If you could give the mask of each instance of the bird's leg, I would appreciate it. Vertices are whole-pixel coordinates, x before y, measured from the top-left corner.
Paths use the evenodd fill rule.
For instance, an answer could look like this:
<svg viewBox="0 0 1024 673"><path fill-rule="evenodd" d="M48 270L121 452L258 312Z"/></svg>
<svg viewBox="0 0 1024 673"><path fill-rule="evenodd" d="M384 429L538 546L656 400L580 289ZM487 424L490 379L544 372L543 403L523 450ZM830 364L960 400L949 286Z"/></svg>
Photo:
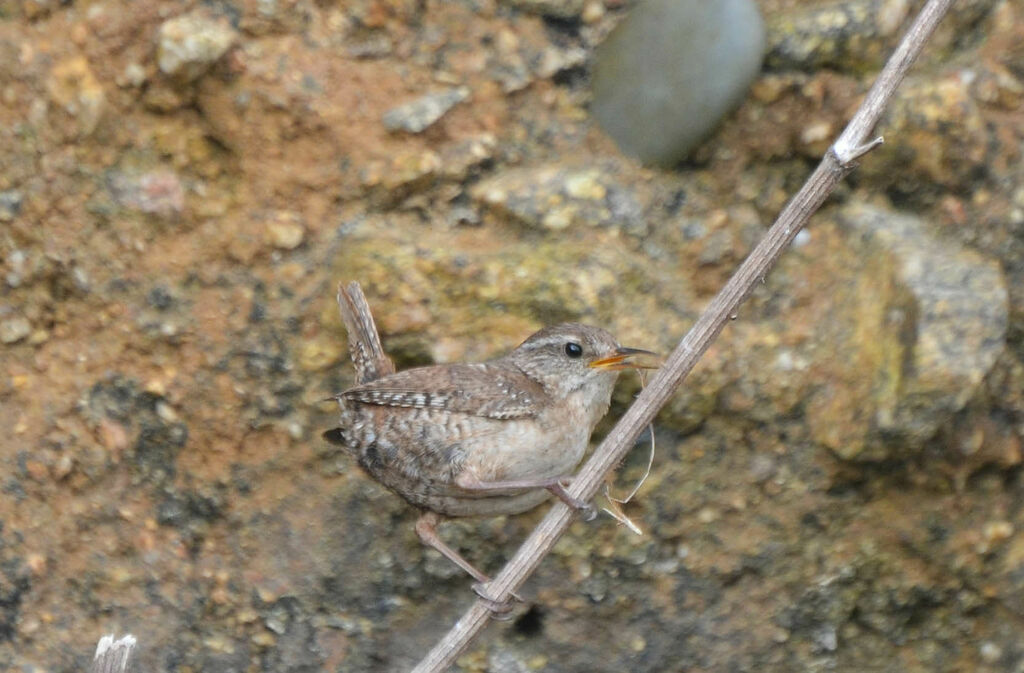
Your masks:
<svg viewBox="0 0 1024 673"><path fill-rule="evenodd" d="M479 570L443 541L437 533L436 526L439 522L439 516L432 512L426 512L416 521L415 530L422 543L435 549L470 575L479 582L485 584L490 582L490 578Z"/></svg>
<svg viewBox="0 0 1024 673"><path fill-rule="evenodd" d="M422 543L433 548L477 580L473 587L475 593L489 604L490 610L500 619L499 615L506 615L512 610L512 600L497 601L486 594L486 587L492 579L479 570L441 539L437 533L436 527L439 522L439 516L432 512L424 512L415 524L415 530ZM511 599L522 603L522 598L513 593Z"/></svg>
<svg viewBox="0 0 1024 673"><path fill-rule="evenodd" d="M463 471L455 480L456 484L462 488L469 490L482 490L526 489L545 488L572 509L580 511L586 521L591 521L596 516L596 512L591 505L574 497L567 492L565 485L573 480L571 476L549 478L514 480L483 482Z"/></svg>

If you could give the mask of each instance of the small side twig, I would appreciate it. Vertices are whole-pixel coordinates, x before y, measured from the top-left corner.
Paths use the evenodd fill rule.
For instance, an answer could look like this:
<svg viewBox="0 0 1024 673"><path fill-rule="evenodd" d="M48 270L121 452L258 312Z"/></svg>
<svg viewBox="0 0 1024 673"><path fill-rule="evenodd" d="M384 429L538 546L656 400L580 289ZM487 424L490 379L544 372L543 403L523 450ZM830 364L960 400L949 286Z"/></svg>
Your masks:
<svg viewBox="0 0 1024 673"><path fill-rule="evenodd" d="M800 190L787 205L761 241L713 300L630 408L601 444L573 481L569 492L572 497L587 503L593 498L607 475L621 461L639 435L692 369L758 282L763 279L796 235L841 180L853 169L858 158L878 145L881 139L866 141L888 101L953 0L929 0L887 63L849 124ZM528 578L572 522L575 513L564 504L557 502L487 588L493 599L499 601L509 598ZM440 673L451 665L488 622L490 613L487 602L478 599L414 669L412 673Z"/></svg>

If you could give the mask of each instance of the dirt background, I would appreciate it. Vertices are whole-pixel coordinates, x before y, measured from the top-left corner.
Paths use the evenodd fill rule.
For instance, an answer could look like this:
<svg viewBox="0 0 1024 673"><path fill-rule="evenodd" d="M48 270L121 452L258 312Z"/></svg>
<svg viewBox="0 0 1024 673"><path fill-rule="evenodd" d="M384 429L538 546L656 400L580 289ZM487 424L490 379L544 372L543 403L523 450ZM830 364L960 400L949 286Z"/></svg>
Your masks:
<svg viewBox="0 0 1024 673"><path fill-rule="evenodd" d="M491 0L243 0L151 2L0 0L0 531L0 665L9 671L82 671L100 634L132 632L141 640L140 671L380 671L408 669L473 599L467 578L415 539L414 512L321 442L333 410L321 400L352 381L333 293L338 280L361 281L399 366L489 357L506 351L542 324L571 319L603 325L631 345L669 350L828 148L920 2L762 0L770 53L749 98L689 160L672 170L646 169L621 154L590 120L588 79L595 47L631 7L617 0L515 6ZM492 626L459 663L463 671L1024 671L1024 168L1024 2L957 2L880 127L887 141L835 195L659 418L654 472L628 512L645 533L637 537L605 517L574 526L523 591L532 600L509 622ZM441 535L483 568L497 570L543 512L446 524ZM384 116L400 104L462 87L467 95L419 132L388 130ZM623 490L641 473L648 457L642 442L618 479ZM626 376L610 417L620 414L639 384Z"/></svg>

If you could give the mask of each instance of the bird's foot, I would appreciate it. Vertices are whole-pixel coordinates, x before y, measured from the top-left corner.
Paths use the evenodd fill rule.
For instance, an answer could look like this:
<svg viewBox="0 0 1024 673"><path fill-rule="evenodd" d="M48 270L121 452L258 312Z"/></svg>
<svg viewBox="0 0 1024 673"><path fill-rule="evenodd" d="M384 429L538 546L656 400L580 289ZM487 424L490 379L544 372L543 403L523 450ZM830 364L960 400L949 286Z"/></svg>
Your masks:
<svg viewBox="0 0 1024 673"><path fill-rule="evenodd" d="M578 499L569 494L562 482L563 481L568 482L568 478L547 486L548 490L557 497L570 508L579 512L585 521L592 521L597 515L597 511L591 504Z"/></svg>
<svg viewBox="0 0 1024 673"><path fill-rule="evenodd" d="M486 604L488 609L492 614L492 618L498 621L507 621L513 618L512 614L516 603L524 603L523 599L515 593L511 593L509 597L503 600L499 600L490 595L488 588L490 582L477 582L472 585L473 592Z"/></svg>

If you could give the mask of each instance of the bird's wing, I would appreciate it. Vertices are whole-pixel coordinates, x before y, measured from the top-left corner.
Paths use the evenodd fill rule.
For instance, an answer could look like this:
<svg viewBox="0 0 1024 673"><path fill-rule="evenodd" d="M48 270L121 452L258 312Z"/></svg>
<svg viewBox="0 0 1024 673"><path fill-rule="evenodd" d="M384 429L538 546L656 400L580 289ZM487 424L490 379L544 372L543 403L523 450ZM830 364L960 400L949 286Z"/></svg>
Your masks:
<svg viewBox="0 0 1024 673"><path fill-rule="evenodd" d="M525 418L535 416L547 403L548 397L540 386L516 369L491 363L423 367L398 372L347 390L339 395L340 399L371 405L444 410L495 419Z"/></svg>

